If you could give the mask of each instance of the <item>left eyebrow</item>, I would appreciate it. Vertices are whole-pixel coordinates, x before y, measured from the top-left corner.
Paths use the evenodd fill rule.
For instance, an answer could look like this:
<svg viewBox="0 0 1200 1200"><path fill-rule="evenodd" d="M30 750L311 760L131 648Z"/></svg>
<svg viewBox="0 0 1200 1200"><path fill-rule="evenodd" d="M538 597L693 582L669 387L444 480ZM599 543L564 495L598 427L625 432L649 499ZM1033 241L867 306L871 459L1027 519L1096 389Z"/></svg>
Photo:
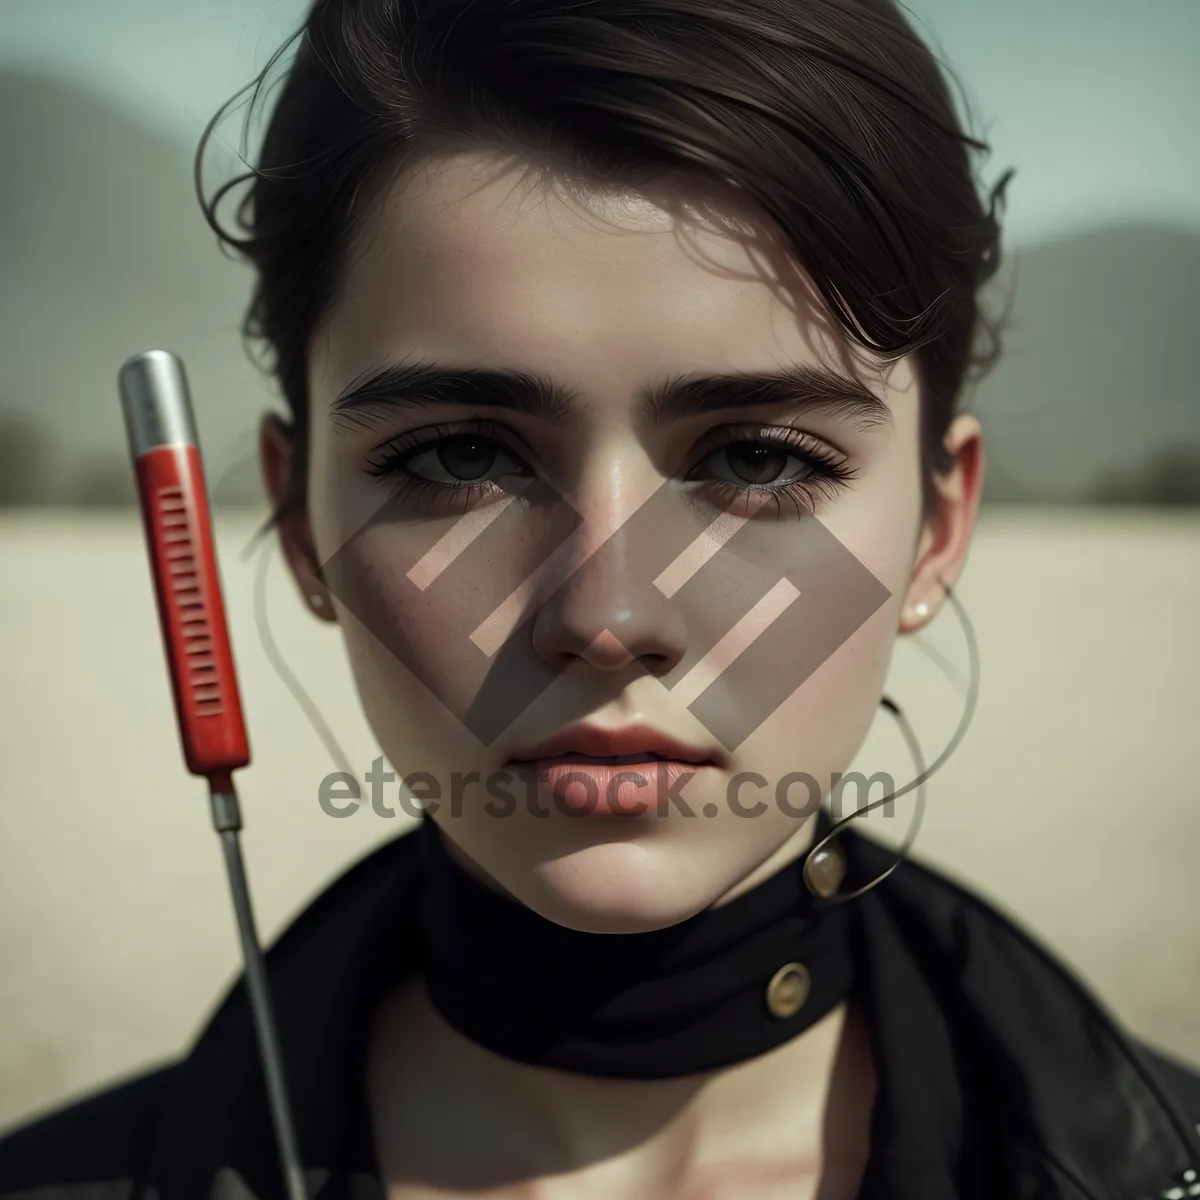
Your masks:
<svg viewBox="0 0 1200 1200"><path fill-rule="evenodd" d="M889 405L857 380L814 364L794 364L776 370L682 375L648 387L641 395L643 412L658 425L694 416L753 407L775 407L827 412L853 422L861 431L893 422ZM504 368L478 368L418 361L395 363L359 377L330 403L331 414L342 415L382 408L440 405L499 408L522 413L555 424L567 424L580 409L580 393L545 375Z"/></svg>
<svg viewBox="0 0 1200 1200"><path fill-rule="evenodd" d="M811 412L822 411L849 420L860 431L892 423L894 417L888 404L863 384L852 378L813 364L794 364L776 370L681 376L650 389L645 396L645 409L654 423L663 423L691 416L751 407L785 407Z"/></svg>

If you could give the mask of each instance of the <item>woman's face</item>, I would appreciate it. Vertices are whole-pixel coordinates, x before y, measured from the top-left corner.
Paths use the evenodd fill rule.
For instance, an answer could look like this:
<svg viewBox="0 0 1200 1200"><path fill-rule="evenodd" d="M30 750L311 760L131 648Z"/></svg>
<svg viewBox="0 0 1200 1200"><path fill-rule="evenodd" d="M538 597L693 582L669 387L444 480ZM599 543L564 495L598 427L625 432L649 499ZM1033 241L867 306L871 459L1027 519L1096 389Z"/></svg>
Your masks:
<svg viewBox="0 0 1200 1200"><path fill-rule="evenodd" d="M921 523L917 388L907 359L886 368L850 356L778 247L744 215L724 223L662 193L582 196L524 182L523 168L483 152L451 155L409 171L375 204L346 263L336 300L310 343L311 445L307 536L289 539L289 557L306 594L325 584L366 712L385 754L472 870L551 920L595 933L668 926L744 890L805 848L815 803L853 758L875 716L894 639L914 601L937 602L929 575L956 572L973 514L947 543ZM264 438L268 477L277 487L286 451ZM397 808L398 784L388 785L383 801Z"/></svg>

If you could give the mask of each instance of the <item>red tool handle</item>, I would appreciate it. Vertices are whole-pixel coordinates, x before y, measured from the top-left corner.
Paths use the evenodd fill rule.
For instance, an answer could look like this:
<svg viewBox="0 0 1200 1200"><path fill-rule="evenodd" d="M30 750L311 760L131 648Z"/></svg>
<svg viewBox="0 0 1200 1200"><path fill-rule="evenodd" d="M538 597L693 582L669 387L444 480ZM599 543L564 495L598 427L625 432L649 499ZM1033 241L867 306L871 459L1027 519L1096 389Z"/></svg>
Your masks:
<svg viewBox="0 0 1200 1200"><path fill-rule="evenodd" d="M167 658L186 763L192 773L208 777L213 822L222 842L245 964L244 979L257 1036L288 1200L309 1200L284 1073L282 1053L273 1012L267 971L256 930L238 835L242 827L240 808L231 778L232 771L248 764L250 758L216 562L203 469L183 365L175 355L157 349L129 358L119 372L119 388L136 476Z"/></svg>
<svg viewBox="0 0 1200 1200"><path fill-rule="evenodd" d="M166 351L152 351L129 360L121 369L120 383L166 653L186 764L191 773L208 777L216 790L229 790L229 773L251 761L217 567L204 476L182 363Z"/></svg>

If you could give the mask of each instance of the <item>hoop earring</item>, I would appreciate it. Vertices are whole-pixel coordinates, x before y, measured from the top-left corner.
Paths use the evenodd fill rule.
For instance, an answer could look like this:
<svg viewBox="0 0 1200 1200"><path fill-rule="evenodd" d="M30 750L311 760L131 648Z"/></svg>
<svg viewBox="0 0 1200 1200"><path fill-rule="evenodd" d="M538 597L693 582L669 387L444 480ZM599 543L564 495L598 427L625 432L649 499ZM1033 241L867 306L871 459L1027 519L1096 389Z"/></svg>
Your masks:
<svg viewBox="0 0 1200 1200"><path fill-rule="evenodd" d="M961 624L968 650L969 674L966 702L958 725L949 742L931 766L925 767L920 746L910 724L898 705L886 695L879 702L895 716L917 768L916 777L903 787L837 821L829 833L812 847L805 858L802 877L810 892L820 900L833 904L855 899L884 881L907 857L923 818L925 802L925 783L945 764L961 742L971 722L977 705L979 685L979 651L973 628L964 608L949 585L943 584L944 591ZM839 844L830 845L848 823L912 790L917 790L917 812L894 862L885 871L865 885L848 894L836 894L848 870L844 851Z"/></svg>
<svg viewBox="0 0 1200 1200"><path fill-rule="evenodd" d="M888 870L865 887L844 895L836 895L848 869L844 851L836 840L842 827L854 818L879 806L890 803L900 792L896 790L837 822L829 833L811 849L806 857L802 877L809 891L819 899L835 903L853 899L883 881L907 856L923 818L926 799L925 783L928 777L921 748L910 723L896 702L885 694L879 704L895 717L914 762L917 794L917 813L909 829L897 860Z"/></svg>

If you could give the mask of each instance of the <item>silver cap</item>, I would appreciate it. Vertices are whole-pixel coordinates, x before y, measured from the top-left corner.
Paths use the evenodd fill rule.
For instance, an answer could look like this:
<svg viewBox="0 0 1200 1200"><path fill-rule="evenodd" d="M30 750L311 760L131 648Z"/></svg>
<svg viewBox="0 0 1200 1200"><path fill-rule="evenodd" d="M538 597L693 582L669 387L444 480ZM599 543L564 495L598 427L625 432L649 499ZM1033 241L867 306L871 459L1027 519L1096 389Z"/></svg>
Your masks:
<svg viewBox="0 0 1200 1200"><path fill-rule="evenodd" d="M173 353L163 350L150 350L131 357L120 368L118 382L131 455L135 459L160 446L196 446L198 441L185 372L181 360Z"/></svg>

